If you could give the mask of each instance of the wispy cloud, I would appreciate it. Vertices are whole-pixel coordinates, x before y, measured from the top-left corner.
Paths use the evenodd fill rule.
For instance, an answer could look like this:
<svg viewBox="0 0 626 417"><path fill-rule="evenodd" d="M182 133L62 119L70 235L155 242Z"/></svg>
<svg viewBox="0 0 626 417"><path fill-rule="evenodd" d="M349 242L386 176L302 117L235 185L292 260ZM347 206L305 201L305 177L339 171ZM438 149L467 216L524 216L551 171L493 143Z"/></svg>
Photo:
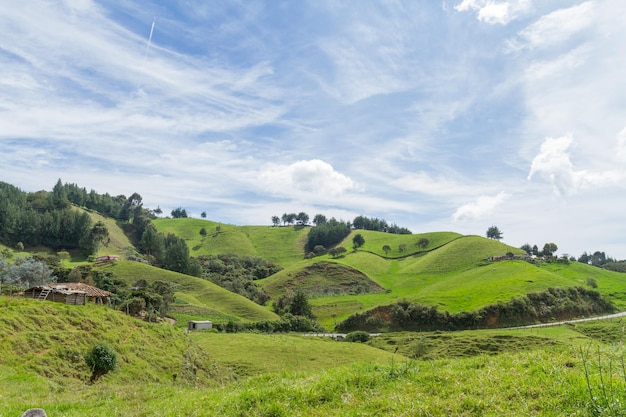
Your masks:
<svg viewBox="0 0 626 417"><path fill-rule="evenodd" d="M582 30L590 26L593 19L594 6L592 2L589 1L566 9L560 9L543 16L536 21L519 32L517 37L509 42L509 46L510 50L517 51L523 49L527 49L531 50L553 46L564 42Z"/></svg>
<svg viewBox="0 0 626 417"><path fill-rule="evenodd" d="M489 24L498 24L505 25L514 20L526 14L531 8L532 4L530 0L516 0L506 1L484 0L464 0L454 8L459 12L470 11L475 11L479 20Z"/></svg>

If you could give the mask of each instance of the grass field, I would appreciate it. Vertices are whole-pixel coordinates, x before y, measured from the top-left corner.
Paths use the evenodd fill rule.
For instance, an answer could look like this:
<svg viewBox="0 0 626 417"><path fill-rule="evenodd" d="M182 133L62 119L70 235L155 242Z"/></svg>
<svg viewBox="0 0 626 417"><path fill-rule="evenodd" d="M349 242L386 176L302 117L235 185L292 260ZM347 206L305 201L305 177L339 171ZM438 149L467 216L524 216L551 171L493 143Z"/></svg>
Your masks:
<svg viewBox="0 0 626 417"><path fill-rule="evenodd" d="M43 407L50 416L320 416L451 416L617 416L626 414L626 385L623 364L624 320L608 320L542 329L387 334L374 338L367 344L340 342L291 335L225 334L206 332L186 334L180 329L163 324L144 323L101 306L73 306L0 296L0 416L18 416L29 407ZM86 351L97 342L106 342L117 353L118 367L92 384L83 358Z"/></svg>

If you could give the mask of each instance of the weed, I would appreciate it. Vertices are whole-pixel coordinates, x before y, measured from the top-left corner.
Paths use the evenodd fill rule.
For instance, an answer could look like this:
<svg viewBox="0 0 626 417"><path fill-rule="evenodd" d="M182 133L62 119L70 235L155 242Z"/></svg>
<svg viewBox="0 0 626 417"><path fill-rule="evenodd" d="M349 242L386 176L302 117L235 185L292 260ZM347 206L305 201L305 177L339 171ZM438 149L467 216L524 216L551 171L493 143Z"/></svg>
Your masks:
<svg viewBox="0 0 626 417"><path fill-rule="evenodd" d="M626 416L626 394L624 391L626 384L626 366L623 354L617 354L614 352L602 350L599 345L593 353L591 345L586 348L580 348L580 355L585 375L585 380L588 396L588 403L589 413L593 416L610 416L615 417Z"/></svg>

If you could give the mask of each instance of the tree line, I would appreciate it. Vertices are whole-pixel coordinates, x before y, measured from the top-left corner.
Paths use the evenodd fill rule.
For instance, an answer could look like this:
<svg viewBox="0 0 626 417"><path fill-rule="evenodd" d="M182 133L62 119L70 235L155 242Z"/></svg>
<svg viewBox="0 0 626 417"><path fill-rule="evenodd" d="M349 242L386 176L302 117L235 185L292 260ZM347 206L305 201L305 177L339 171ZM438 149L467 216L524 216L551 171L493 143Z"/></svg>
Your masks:
<svg viewBox="0 0 626 417"><path fill-rule="evenodd" d="M51 193L45 192L27 193L7 183L0 182L0 242L10 247L23 250L24 246L42 245L57 249L80 249L87 255L97 252L101 244L106 244L109 240L107 227L101 222L94 224L88 214L72 209L65 189L59 180Z"/></svg>

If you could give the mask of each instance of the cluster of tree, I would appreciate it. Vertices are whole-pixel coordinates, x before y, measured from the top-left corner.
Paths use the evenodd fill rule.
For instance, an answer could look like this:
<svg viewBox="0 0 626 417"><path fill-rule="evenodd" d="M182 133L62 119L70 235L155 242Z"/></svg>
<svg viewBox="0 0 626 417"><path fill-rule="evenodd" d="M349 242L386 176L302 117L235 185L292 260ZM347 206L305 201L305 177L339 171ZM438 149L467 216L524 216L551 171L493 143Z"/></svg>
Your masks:
<svg viewBox="0 0 626 417"><path fill-rule="evenodd" d="M161 267L165 269L198 277L202 276L202 268L197 259L189 257L189 249L185 240L171 233L166 234L158 232L150 221L145 228L139 245L141 250L151 264Z"/></svg>
<svg viewBox="0 0 626 417"><path fill-rule="evenodd" d="M179 207L171 211L171 214L172 218L176 219L177 218L188 218L188 214L186 210L187 209L181 208L183 207ZM203 218L206 217L206 213L203 212L204 216Z"/></svg>
<svg viewBox="0 0 626 417"><path fill-rule="evenodd" d="M264 290L253 281L265 278L283 269L282 267L273 263L257 257L239 257L235 255L204 255L197 258L202 268L202 277L230 291L241 295L261 305L265 305L270 297Z"/></svg>
<svg viewBox="0 0 626 417"><path fill-rule="evenodd" d="M306 317L311 319L315 318L312 312L312 308L305 293L301 291L296 291L295 293L289 292L279 297L272 305L273 310L277 315L283 316L288 313L294 316Z"/></svg>
<svg viewBox="0 0 626 417"><path fill-rule="evenodd" d="M354 229L369 230L378 231L395 234L413 234L410 230L406 228L397 226L396 224L388 224L386 220L382 219L374 218L369 218L365 216L358 216L353 219L352 226Z"/></svg>
<svg viewBox="0 0 626 417"><path fill-rule="evenodd" d="M24 288L32 286L41 285L57 281L57 277L53 269L51 269L45 261L33 257L16 259L15 262L9 263L4 256L0 258L0 295L4 285L19 288Z"/></svg>
<svg viewBox="0 0 626 417"><path fill-rule="evenodd" d="M144 279L137 280L130 288L125 281L117 279L114 273L110 271L91 270L88 266L82 268L81 273L84 281L92 281L98 287L114 294L113 301L117 309L126 313L132 316L136 316L145 312L148 320L152 320L158 317L163 317L168 314L170 305L174 303L175 299L174 294L176 289L173 283L159 280L149 283Z"/></svg>
<svg viewBox="0 0 626 417"><path fill-rule="evenodd" d="M0 241L10 247L17 247L21 249L25 246L43 245L58 249L80 249L86 254L91 254L96 252L101 244L108 244L108 231L103 223L98 222L95 226L88 214L71 209L63 187L59 181L52 193L39 192L35 193L26 193L11 185L0 182Z"/></svg>
<svg viewBox="0 0 626 417"><path fill-rule="evenodd" d="M552 257L558 251L558 246L554 243L545 243L542 250L539 250L539 248L536 244L532 246L530 244L526 243L519 248L523 249L528 255L533 255L539 257Z"/></svg>
<svg viewBox="0 0 626 417"><path fill-rule="evenodd" d="M342 221L337 221L334 217L329 220L324 222L309 230L306 247L307 247L307 251L312 251L318 245L319 245L326 249L340 242L349 235L351 230L349 224Z"/></svg>
<svg viewBox="0 0 626 417"><path fill-rule="evenodd" d="M285 213L280 217L276 216L272 216L272 224L275 226L279 226L281 222L285 225L289 225L296 224L302 226L309 224L309 215L304 212L297 213L299 214L293 213Z"/></svg>
<svg viewBox="0 0 626 417"><path fill-rule="evenodd" d="M63 202L68 201L78 206L87 208L96 211L105 216L124 221L131 220L137 214L136 211L141 202L141 196L137 193L132 194L129 198L123 195L113 196L107 194L99 194L93 189L88 193L84 187L69 183L62 184L61 180L59 179L53 189L54 198L57 203L64 204ZM162 209L158 208L150 212L152 216L160 214Z"/></svg>
<svg viewBox="0 0 626 417"><path fill-rule="evenodd" d="M608 270L625 273L626 271L626 260L617 260L609 256L606 256L605 252L601 251L596 251L591 254L587 254L585 251L577 260L578 262L585 263L596 266L601 267Z"/></svg>
<svg viewBox="0 0 626 417"><path fill-rule="evenodd" d="M337 325L336 330L345 332L357 330L372 331L415 331L458 330L530 324L540 321L547 321L555 319L569 319L575 317L596 315L614 312L616 307L597 292L580 287L551 288L543 292L529 294L513 299L507 303L499 302L473 312L461 312L454 314L438 311L436 306L429 306L405 302L400 302L393 305L381 306L367 312L355 314Z"/></svg>

